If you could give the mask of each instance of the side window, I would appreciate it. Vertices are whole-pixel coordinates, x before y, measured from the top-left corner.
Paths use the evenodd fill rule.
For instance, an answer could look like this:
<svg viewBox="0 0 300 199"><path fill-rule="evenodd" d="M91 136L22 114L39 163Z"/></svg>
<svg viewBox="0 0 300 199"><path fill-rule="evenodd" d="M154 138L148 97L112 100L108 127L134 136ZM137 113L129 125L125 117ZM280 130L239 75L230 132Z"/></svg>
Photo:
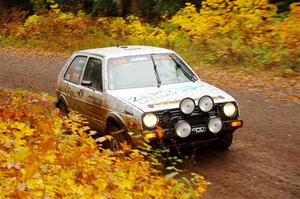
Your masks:
<svg viewBox="0 0 300 199"><path fill-rule="evenodd" d="M78 56L74 58L67 71L65 75L65 79L74 83L79 84L80 82L80 78L82 74L83 68L86 62L87 58L88 57L82 56Z"/></svg>
<svg viewBox="0 0 300 199"><path fill-rule="evenodd" d="M94 88L97 90L102 92L103 91L102 82L102 61L98 59L94 58L90 58L88 61L86 68L84 73L83 80L87 81L91 81L92 82L90 87Z"/></svg>

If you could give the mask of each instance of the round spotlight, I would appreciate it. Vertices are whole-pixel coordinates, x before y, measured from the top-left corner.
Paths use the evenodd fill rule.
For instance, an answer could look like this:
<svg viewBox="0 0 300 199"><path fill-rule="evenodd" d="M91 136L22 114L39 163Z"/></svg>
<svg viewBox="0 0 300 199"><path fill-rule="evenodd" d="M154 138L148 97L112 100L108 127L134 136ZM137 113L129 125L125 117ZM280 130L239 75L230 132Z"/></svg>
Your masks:
<svg viewBox="0 0 300 199"><path fill-rule="evenodd" d="M191 132L191 128L190 124L185 121L179 121L175 126L175 131L178 136L182 138L185 138L189 136Z"/></svg>
<svg viewBox="0 0 300 199"><path fill-rule="evenodd" d="M211 111L214 105L214 101L213 101L212 97L208 96L204 96L202 97L201 97L198 103L198 105L201 111L206 112L207 112Z"/></svg>
<svg viewBox="0 0 300 199"><path fill-rule="evenodd" d="M156 126L158 124L158 120L159 121L157 116L153 113L148 113L144 115L143 120L144 125L148 128L152 128Z"/></svg>
<svg viewBox="0 0 300 199"><path fill-rule="evenodd" d="M208 126L209 131L215 134L219 133L221 131L222 127L222 122L221 118L217 117L213 117L209 119Z"/></svg>
<svg viewBox="0 0 300 199"><path fill-rule="evenodd" d="M191 114L194 111L195 107L195 103L193 99L189 98L186 98L181 101L179 106L181 111L183 111L181 112L187 115Z"/></svg>
<svg viewBox="0 0 300 199"><path fill-rule="evenodd" d="M224 114L228 117L232 117L235 116L235 115L237 111L237 110L236 106L232 103L226 103L223 108L223 110Z"/></svg>

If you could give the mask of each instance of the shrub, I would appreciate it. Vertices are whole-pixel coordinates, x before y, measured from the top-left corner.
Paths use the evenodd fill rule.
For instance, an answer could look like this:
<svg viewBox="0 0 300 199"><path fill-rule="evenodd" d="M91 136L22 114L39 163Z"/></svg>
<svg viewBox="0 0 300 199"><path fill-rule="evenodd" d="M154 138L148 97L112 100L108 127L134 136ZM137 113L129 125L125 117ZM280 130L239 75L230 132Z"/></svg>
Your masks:
<svg viewBox="0 0 300 199"><path fill-rule="evenodd" d="M196 175L190 180L183 178L174 178L172 173L165 177L139 150L133 150L126 153L122 152L113 152L109 150L99 150L99 146L95 144L94 140L88 135L89 129L82 118L72 112L68 118L64 117L56 110L51 102L52 98L44 94L40 95L22 91L11 92L0 90L0 198L101 198L195 198L205 191L207 183L202 177Z"/></svg>

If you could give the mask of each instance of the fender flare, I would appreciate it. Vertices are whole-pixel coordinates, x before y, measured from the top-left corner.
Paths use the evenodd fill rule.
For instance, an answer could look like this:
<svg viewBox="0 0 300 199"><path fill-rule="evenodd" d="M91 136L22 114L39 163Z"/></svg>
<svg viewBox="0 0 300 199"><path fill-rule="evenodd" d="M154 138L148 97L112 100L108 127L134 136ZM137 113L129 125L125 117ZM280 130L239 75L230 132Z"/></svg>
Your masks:
<svg viewBox="0 0 300 199"><path fill-rule="evenodd" d="M124 131L128 131L128 130L123 119L116 113L109 113L106 120L106 129L107 131L109 124L110 126L109 122L112 121L116 122L117 123L123 128L126 130Z"/></svg>
<svg viewBox="0 0 300 199"><path fill-rule="evenodd" d="M67 107L69 107L69 104L65 97L62 95L61 94L58 98L56 104L55 102L57 109L58 107L58 103L61 101L66 104Z"/></svg>

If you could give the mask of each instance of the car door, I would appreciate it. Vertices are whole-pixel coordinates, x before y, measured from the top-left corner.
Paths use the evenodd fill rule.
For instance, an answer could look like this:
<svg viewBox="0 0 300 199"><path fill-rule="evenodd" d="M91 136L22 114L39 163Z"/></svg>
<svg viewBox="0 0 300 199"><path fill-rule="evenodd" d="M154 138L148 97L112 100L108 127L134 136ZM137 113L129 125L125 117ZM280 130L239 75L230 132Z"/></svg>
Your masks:
<svg viewBox="0 0 300 199"><path fill-rule="evenodd" d="M77 111L81 114L83 112L81 104L81 100L83 93L82 94L82 89L80 84L83 72L83 70L86 64L87 60L87 56L81 55L76 55L71 62L66 71L64 75L64 80L63 93L68 103L68 108Z"/></svg>
<svg viewBox="0 0 300 199"><path fill-rule="evenodd" d="M103 131L105 127L104 118L105 115L103 107L103 89L102 70L102 66L103 62L102 58L96 57L89 57L88 61L86 65L81 83L83 91L82 100L83 105L84 109L84 114L88 120L90 126L95 129Z"/></svg>

